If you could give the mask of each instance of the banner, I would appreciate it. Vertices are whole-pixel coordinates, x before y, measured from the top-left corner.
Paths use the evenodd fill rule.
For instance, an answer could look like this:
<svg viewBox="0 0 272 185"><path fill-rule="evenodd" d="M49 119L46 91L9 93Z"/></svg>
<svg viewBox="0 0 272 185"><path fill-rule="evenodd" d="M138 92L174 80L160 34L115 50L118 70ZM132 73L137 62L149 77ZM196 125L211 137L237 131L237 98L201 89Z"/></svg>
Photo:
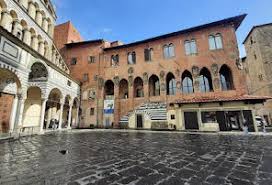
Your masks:
<svg viewBox="0 0 272 185"><path fill-rule="evenodd" d="M107 114L113 114L114 112L114 100L104 100L104 113Z"/></svg>

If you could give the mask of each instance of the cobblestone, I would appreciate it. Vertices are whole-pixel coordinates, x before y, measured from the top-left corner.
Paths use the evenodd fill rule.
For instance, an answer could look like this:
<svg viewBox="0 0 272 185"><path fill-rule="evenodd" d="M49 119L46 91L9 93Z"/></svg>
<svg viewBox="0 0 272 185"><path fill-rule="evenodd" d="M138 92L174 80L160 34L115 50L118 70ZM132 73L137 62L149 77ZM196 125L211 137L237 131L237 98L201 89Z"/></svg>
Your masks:
<svg viewBox="0 0 272 185"><path fill-rule="evenodd" d="M203 134L165 133L148 132L144 133L140 132L125 132L97 131L95 132L69 133L63 133L24 138L13 142L5 141L0 144L0 184L15 185L27 184L28 185L50 185L60 184L75 185L100 184L104 185L113 184L119 185L132 184L149 185L147 184L161 185L182 184L191 185L204 184L208 185L217 184L235 185L248 184L272 184L272 136L264 136L227 135ZM61 150L67 151L61 154Z"/></svg>

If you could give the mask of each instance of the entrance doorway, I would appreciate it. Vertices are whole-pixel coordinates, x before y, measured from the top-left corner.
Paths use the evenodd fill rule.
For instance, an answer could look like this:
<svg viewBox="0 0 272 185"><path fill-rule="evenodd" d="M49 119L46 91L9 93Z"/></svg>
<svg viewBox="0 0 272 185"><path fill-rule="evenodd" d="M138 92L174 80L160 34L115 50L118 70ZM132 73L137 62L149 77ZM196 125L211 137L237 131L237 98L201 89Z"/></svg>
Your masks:
<svg viewBox="0 0 272 185"><path fill-rule="evenodd" d="M220 130L221 131L242 131L243 129L244 124L246 124L247 125L250 132L255 132L254 123L252 115L252 113L253 112L245 110L247 111L225 111L227 112L222 111L218 111L216 114L217 120L219 124Z"/></svg>
<svg viewBox="0 0 272 185"><path fill-rule="evenodd" d="M188 130L199 130L198 117L197 112L184 112L185 124L185 129Z"/></svg>
<svg viewBox="0 0 272 185"><path fill-rule="evenodd" d="M137 128L143 128L143 115L141 114L137 114L136 118Z"/></svg>

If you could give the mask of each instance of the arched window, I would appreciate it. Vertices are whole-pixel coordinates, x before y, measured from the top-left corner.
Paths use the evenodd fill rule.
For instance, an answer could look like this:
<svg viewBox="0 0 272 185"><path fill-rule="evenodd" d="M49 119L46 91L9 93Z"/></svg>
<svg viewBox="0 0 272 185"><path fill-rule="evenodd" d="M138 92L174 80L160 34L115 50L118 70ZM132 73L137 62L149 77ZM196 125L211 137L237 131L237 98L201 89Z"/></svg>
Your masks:
<svg viewBox="0 0 272 185"><path fill-rule="evenodd" d="M128 55L128 64L132 64L130 65L135 64L136 64L136 53L134 52L129 52Z"/></svg>
<svg viewBox="0 0 272 185"><path fill-rule="evenodd" d="M148 48L144 50L145 61L148 62L152 61L153 59L153 48Z"/></svg>
<svg viewBox="0 0 272 185"><path fill-rule="evenodd" d="M120 65L119 64L119 55L118 54L116 55L112 55L111 58L111 65L112 67Z"/></svg>
<svg viewBox="0 0 272 185"><path fill-rule="evenodd" d="M199 79L199 83L200 91L204 93L206 92L210 92L213 91L212 80L211 75L208 69L207 68L203 68L200 73Z"/></svg>
<svg viewBox="0 0 272 185"><path fill-rule="evenodd" d="M167 78L166 76L167 86L167 95L175 95L176 93L176 81L174 75L172 73L168 73Z"/></svg>
<svg viewBox="0 0 272 185"><path fill-rule="evenodd" d="M159 79L156 75L152 75L149 79L149 96L160 96L160 83Z"/></svg>
<svg viewBox="0 0 272 185"><path fill-rule="evenodd" d="M233 79L231 71L228 66L224 65L223 65L220 70L219 73L220 73L220 77L221 87L223 91L233 90L234 89L233 80Z"/></svg>
<svg viewBox="0 0 272 185"><path fill-rule="evenodd" d="M197 49L196 40L192 39L190 42L189 40L185 41L184 47L185 45L185 51L186 55L193 55L197 54Z"/></svg>
<svg viewBox="0 0 272 185"><path fill-rule="evenodd" d="M194 92L193 83L193 79L191 73L189 71L185 71L182 75L182 93L185 94L190 94Z"/></svg>
<svg viewBox="0 0 272 185"><path fill-rule="evenodd" d="M215 35L210 35L209 38L209 44L210 50L214 50L221 49L223 48L223 44L222 37L220 33L219 33Z"/></svg>
<svg viewBox="0 0 272 185"><path fill-rule="evenodd" d="M31 68L31 71L29 75L29 81L34 82L47 81L48 79L48 72L45 66L41 63L34 63Z"/></svg>
<svg viewBox="0 0 272 185"><path fill-rule="evenodd" d="M144 94L143 81L140 77L137 77L134 81L134 97L138 98L143 97L144 97Z"/></svg>
<svg viewBox="0 0 272 185"><path fill-rule="evenodd" d="M129 98L128 93L128 81L124 79L123 78L120 82L119 87L119 95L120 99L127 99Z"/></svg>
<svg viewBox="0 0 272 185"><path fill-rule="evenodd" d="M110 96L114 96L114 84L111 80L107 80L109 81L106 81L104 88L105 99L106 98Z"/></svg>
<svg viewBox="0 0 272 185"><path fill-rule="evenodd" d="M171 58L175 56L175 48L173 44L171 43L172 44L164 45L163 49L164 57L164 58L169 59L167 58Z"/></svg>

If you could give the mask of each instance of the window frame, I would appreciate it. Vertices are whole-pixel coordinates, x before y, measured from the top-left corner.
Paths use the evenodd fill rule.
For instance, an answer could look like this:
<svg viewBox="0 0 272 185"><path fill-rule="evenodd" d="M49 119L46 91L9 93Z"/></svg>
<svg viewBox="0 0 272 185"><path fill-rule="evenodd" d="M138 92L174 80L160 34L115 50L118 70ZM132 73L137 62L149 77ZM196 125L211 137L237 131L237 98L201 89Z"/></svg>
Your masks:
<svg viewBox="0 0 272 185"><path fill-rule="evenodd" d="M163 47L163 53L164 59L170 59L175 57L176 55L175 49L175 45L172 43L168 43L170 44L165 44Z"/></svg>
<svg viewBox="0 0 272 185"><path fill-rule="evenodd" d="M127 61L128 65L135 65L136 63L136 52L134 51L132 52L128 52L127 57ZM132 63L130 63L130 55L131 57Z"/></svg>
<svg viewBox="0 0 272 185"><path fill-rule="evenodd" d="M72 57L70 63L71 66L77 65L77 57Z"/></svg>

